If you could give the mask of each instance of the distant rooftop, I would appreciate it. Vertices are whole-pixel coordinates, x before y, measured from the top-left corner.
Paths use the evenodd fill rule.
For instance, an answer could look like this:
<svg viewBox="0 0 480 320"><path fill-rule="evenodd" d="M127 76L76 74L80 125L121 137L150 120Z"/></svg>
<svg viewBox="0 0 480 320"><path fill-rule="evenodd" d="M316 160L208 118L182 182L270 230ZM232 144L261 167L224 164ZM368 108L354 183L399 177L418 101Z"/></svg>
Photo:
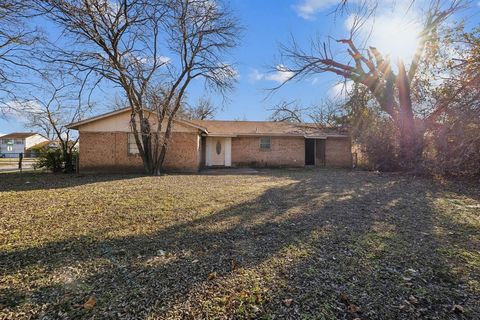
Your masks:
<svg viewBox="0 0 480 320"><path fill-rule="evenodd" d="M22 139L27 138L31 136L38 134L34 132L15 132L13 133L7 134L2 136L0 135L2 138L3 139Z"/></svg>

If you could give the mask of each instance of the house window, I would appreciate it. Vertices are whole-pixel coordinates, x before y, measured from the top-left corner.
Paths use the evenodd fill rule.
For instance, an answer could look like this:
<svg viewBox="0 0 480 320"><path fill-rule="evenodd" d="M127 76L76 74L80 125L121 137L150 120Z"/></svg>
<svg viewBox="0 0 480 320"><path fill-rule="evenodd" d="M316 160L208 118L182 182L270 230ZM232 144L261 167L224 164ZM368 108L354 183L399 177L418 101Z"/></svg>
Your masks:
<svg viewBox="0 0 480 320"><path fill-rule="evenodd" d="M0 141L4 144L5 144L9 145L14 144L14 140L12 139L3 139Z"/></svg>
<svg viewBox="0 0 480 320"><path fill-rule="evenodd" d="M20 145L18 144L23 144L23 139L15 139L15 144Z"/></svg>
<svg viewBox="0 0 480 320"><path fill-rule="evenodd" d="M11 145L7 145L7 151L11 151L9 152L13 151L13 146Z"/></svg>
<svg viewBox="0 0 480 320"><path fill-rule="evenodd" d="M260 140L260 149L263 150L270 150L271 148L271 141L270 137L261 137Z"/></svg>
<svg viewBox="0 0 480 320"><path fill-rule="evenodd" d="M138 154L139 152L138 147L136 143L135 138L133 133L129 133L128 136L128 154Z"/></svg>

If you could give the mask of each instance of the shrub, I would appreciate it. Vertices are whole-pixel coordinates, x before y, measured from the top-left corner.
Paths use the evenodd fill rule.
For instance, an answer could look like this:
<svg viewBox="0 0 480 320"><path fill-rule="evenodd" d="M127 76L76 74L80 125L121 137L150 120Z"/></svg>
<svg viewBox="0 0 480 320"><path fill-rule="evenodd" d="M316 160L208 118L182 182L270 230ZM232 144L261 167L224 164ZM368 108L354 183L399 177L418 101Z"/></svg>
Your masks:
<svg viewBox="0 0 480 320"><path fill-rule="evenodd" d="M462 109L458 108L448 112L443 123L436 125L433 129L429 131L426 140L427 146L425 154L426 165L430 172L437 174L452 176L465 176L476 177L480 176L480 108L473 104Z"/></svg>
<svg viewBox="0 0 480 320"><path fill-rule="evenodd" d="M62 152L61 148L50 148L45 148L37 149L38 157L34 165L34 168L43 168L53 172L59 172L66 171L70 172L74 171L75 167L76 160L78 156L77 152L73 152L70 158L71 163L67 164L65 161L65 157Z"/></svg>
<svg viewBox="0 0 480 320"><path fill-rule="evenodd" d="M389 118L383 117L375 112L365 112L357 121L352 131L353 137L353 141L360 153L360 157L364 159L363 164L370 169L384 171L393 171L399 169L398 160L398 145L395 140L396 134L395 127L393 123Z"/></svg>

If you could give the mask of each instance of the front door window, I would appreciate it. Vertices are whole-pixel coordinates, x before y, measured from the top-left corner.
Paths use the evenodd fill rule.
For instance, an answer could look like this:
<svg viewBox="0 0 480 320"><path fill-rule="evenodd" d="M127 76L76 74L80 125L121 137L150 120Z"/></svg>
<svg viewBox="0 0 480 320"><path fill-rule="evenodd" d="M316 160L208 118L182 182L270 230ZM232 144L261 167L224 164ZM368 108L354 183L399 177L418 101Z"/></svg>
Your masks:
<svg viewBox="0 0 480 320"><path fill-rule="evenodd" d="M216 144L216 151L217 155L220 155L222 150L221 142L218 140Z"/></svg>

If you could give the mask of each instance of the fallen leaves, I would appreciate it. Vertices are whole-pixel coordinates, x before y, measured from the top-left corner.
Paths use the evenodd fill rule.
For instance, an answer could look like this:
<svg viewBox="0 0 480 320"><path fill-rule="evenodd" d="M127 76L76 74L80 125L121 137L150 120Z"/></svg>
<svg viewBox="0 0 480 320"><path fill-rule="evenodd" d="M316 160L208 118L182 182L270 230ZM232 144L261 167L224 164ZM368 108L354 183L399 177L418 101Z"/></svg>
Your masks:
<svg viewBox="0 0 480 320"><path fill-rule="evenodd" d="M360 311L359 307L354 304L351 303L349 304L347 309L349 313L354 314L358 313Z"/></svg>
<svg viewBox="0 0 480 320"><path fill-rule="evenodd" d="M417 276L419 272L417 270L410 268L408 269L407 269L405 273L406 273L413 277Z"/></svg>
<svg viewBox="0 0 480 320"><path fill-rule="evenodd" d="M347 308L347 312L353 316L355 318L359 318L359 316L360 308L352 302L347 294L343 292L343 293L340 294L340 298L339 296L341 302L346 305Z"/></svg>
<svg viewBox="0 0 480 320"><path fill-rule="evenodd" d="M344 303L348 303L349 299L348 295L345 293L341 293L340 296L340 301Z"/></svg>
<svg viewBox="0 0 480 320"><path fill-rule="evenodd" d="M231 262L230 266L230 270L233 272L234 271L238 268L238 262L234 259L232 259Z"/></svg>
<svg viewBox="0 0 480 320"><path fill-rule="evenodd" d="M464 312L464 310L463 306L456 304L452 307L452 310L451 311L457 314L460 314Z"/></svg>
<svg viewBox="0 0 480 320"><path fill-rule="evenodd" d="M92 310L95 306L97 302L97 300L95 296L90 296L87 301L83 304L83 308L87 310Z"/></svg>
<svg viewBox="0 0 480 320"><path fill-rule="evenodd" d="M414 305L420 304L419 303L419 302L417 298L414 295L410 295L408 298L408 302Z"/></svg>
<svg viewBox="0 0 480 320"><path fill-rule="evenodd" d="M290 307L292 305L293 301L293 299L289 298L285 299L281 302L287 307Z"/></svg>
<svg viewBox="0 0 480 320"><path fill-rule="evenodd" d="M217 272L212 272L208 274L207 279L209 281L213 280L217 278Z"/></svg>

